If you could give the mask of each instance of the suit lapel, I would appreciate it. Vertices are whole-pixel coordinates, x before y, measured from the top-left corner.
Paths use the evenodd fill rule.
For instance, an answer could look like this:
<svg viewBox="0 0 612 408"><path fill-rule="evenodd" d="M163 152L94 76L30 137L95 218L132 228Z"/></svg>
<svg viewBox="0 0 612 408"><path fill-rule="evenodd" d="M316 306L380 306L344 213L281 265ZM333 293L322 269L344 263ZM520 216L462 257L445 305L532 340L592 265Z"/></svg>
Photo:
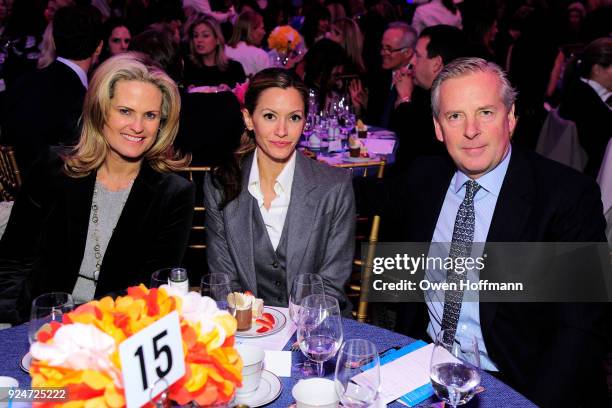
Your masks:
<svg viewBox="0 0 612 408"><path fill-rule="evenodd" d="M317 209L317 203L311 199L310 194L316 187L314 173L310 159L305 157L300 152L296 152L296 166L292 185L290 203L287 215L285 222L288 223L287 234L287 284L289 288L299 270L308 245L311 233L315 223L315 217Z"/></svg>
<svg viewBox="0 0 612 408"><path fill-rule="evenodd" d="M66 201L69 235L73 244L67 246L71 249L69 258L70 262L77 265L75 270L79 270L80 265L83 257L89 225L89 219L96 175L97 174L93 173L83 178L78 178L66 177Z"/></svg>
<svg viewBox="0 0 612 408"><path fill-rule="evenodd" d="M252 214L253 208L253 199L248 190L248 182L254 154L252 154L244 160L242 167L242 187L240 195L228 204L223 211L227 234L228 244L229 248L234 248L236 258L239 262L236 266L238 269L237 273L243 279L248 282L250 288L256 289L257 285L255 273L249 273L254 270L253 240L257 237L253 236Z"/></svg>
<svg viewBox="0 0 612 408"><path fill-rule="evenodd" d="M524 233L528 219L533 207L533 200L535 188L534 179L529 164L519 148L513 147L509 165L496 205L486 242L518 242L525 241ZM483 336L490 332L490 328L497 310L498 303L480 303L480 317Z"/></svg>

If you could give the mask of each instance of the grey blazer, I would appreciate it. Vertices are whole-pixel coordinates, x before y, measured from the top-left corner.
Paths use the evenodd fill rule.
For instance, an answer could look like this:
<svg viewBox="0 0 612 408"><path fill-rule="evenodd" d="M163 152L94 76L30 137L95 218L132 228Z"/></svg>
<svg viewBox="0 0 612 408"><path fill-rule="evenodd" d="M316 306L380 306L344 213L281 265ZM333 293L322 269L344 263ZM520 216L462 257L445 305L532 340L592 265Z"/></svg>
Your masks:
<svg viewBox="0 0 612 408"><path fill-rule="evenodd" d="M318 273L323 277L326 293L338 299L344 314L349 313L351 307L343 288L351 273L354 254L355 202L350 173L307 158L298 152L288 211L285 222L289 222L287 230L287 254L286 287L290 290L294 277L301 272ZM242 163L242 190L239 196L228 204L221 212L218 208L223 192L214 187L209 175L205 181L204 192L206 210L207 244L207 258L210 271L229 274L234 289L249 290L257 295L257 280L268 278L256 273L254 265L252 205L254 201L247 188L250 171L254 154L250 154Z"/></svg>

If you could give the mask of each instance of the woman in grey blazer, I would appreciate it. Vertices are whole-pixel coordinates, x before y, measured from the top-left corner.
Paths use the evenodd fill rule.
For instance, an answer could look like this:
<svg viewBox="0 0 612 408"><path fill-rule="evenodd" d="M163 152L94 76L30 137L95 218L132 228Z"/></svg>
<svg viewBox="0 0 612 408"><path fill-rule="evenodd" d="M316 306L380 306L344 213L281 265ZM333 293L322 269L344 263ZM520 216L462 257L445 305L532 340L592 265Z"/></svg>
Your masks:
<svg viewBox="0 0 612 408"><path fill-rule="evenodd" d="M343 288L351 272L354 249L355 204L350 174L345 170L332 167L307 158L296 149L305 122L308 91L304 84L292 73L283 69L271 68L262 71L253 77L246 93L243 114L247 130L235 161L214 171L205 184L205 193L208 263L211 272L221 272L229 275L234 289L251 291L269 305L286 306L293 280L298 273L317 273L323 278L326 293L337 298L344 313L350 313L351 306L346 297Z"/></svg>

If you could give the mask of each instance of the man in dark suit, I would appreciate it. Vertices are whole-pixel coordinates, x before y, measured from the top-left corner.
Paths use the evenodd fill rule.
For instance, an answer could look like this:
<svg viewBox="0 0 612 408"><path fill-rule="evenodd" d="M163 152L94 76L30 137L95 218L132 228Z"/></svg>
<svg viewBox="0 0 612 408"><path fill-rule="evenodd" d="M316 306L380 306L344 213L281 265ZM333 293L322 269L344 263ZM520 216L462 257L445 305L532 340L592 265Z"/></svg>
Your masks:
<svg viewBox="0 0 612 408"><path fill-rule="evenodd" d="M102 49L102 25L99 10L89 6L62 7L55 15L53 25L53 38L55 43L57 59L47 67L27 74L18 79L7 96L5 118L3 125L3 143L13 145L16 150L17 161L22 173L26 173L36 159L46 154L50 145L75 145L79 135L78 120L82 112L82 107L87 85L87 73Z"/></svg>
<svg viewBox="0 0 612 408"><path fill-rule="evenodd" d="M397 204L384 223L401 223L403 235L394 237L398 241L451 243L451 257L454 245L490 242L605 242L604 230L605 226L599 190L594 181L568 168L511 145L510 140L516 125L514 110L515 92L498 65L476 58L460 58L445 66L432 85L432 103L436 137L444 143L450 157L418 158L393 190L397 193L390 202ZM600 376L607 309L597 304L561 303L527 303L469 302L446 291L443 301L414 304L401 308L399 329L414 337L434 337L442 330L449 330L459 339L475 337L478 341L482 368L491 372L541 406L577 406L605 400L605 384ZM448 283L455 272L450 270L446 278ZM468 249L473 257L479 255Z"/></svg>
<svg viewBox="0 0 612 408"><path fill-rule="evenodd" d="M415 50L411 60L412 70L400 72L395 79L395 87L397 94L390 120L390 127L399 137L399 146L396 155L396 166L404 170L415 158L423 155L440 154L444 152L443 145L436 140L431 114L430 91L434 79L444 66L456 58L465 56L466 41L462 32L458 28L447 25L438 25L425 28L421 33L416 43Z"/></svg>
<svg viewBox="0 0 612 408"><path fill-rule="evenodd" d="M383 34L380 46L380 53L382 61L381 69L372 70L369 74L367 79L368 93L367 122L374 125L388 128L391 114L398 96L395 86L394 80L401 71L406 69L413 55L417 34L411 26L404 22L392 22Z"/></svg>

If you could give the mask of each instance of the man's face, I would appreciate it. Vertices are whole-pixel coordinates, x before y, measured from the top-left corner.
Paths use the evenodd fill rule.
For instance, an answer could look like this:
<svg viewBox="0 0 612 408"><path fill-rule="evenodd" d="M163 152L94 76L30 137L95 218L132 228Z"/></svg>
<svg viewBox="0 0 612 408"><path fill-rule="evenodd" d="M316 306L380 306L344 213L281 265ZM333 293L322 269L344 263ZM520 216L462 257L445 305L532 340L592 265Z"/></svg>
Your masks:
<svg viewBox="0 0 612 408"><path fill-rule="evenodd" d="M382 59L382 68L386 70L394 70L408 64L412 56L413 50L409 47L407 47L402 44L402 33L401 29L391 28L385 31L381 43L381 49L380 51Z"/></svg>
<svg viewBox="0 0 612 408"><path fill-rule="evenodd" d="M501 98L501 82L495 74L488 72L477 72L444 81L440 87L439 110L438 117L434 117L434 122L437 139L445 143L448 152L459 169L471 178L476 179L493 169L503 160L509 148L511 135L516 125L516 119L514 115L514 105L508 112Z"/></svg>
<svg viewBox="0 0 612 408"><path fill-rule="evenodd" d="M430 41L430 37L423 37L418 39L412 59L414 74L413 80L416 85L424 89L431 89L432 84L435 77L442 68L441 57L428 58L427 48Z"/></svg>

